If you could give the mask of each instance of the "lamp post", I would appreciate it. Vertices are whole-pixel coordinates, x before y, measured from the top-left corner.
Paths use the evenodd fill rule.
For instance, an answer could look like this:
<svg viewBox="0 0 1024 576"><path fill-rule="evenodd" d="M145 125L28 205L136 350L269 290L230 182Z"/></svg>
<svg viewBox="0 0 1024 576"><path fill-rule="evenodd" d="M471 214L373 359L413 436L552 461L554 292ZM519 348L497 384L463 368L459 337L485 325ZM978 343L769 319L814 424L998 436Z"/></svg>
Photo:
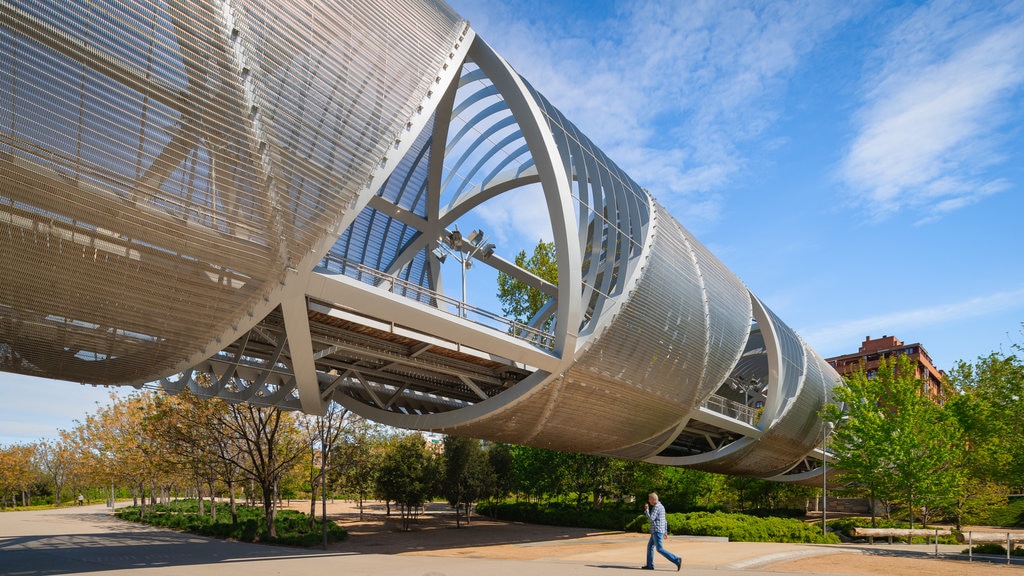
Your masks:
<svg viewBox="0 0 1024 576"><path fill-rule="evenodd" d="M822 531L823 537L827 532L827 449L828 423L823 421L823 433L822 456L822 489Z"/></svg>
<svg viewBox="0 0 1024 576"><path fill-rule="evenodd" d="M828 402L828 391L826 379L822 378L822 385L823 390L822 405L823 436L822 449L822 531L823 537L827 532L827 461L828 457L827 446L827 439L830 431L831 423L825 420L824 417Z"/></svg>
<svg viewBox="0 0 1024 576"><path fill-rule="evenodd" d="M473 230L465 239L456 225L455 230L447 234L438 245L447 252L453 255L460 264L461 272L461 298L459 308L459 317L467 317L466 305L467 301L467 270L472 267L471 258L475 256L478 252L482 252L483 257L489 257L494 252L495 244L486 244L483 230ZM444 258L440 257L441 262L444 263Z"/></svg>

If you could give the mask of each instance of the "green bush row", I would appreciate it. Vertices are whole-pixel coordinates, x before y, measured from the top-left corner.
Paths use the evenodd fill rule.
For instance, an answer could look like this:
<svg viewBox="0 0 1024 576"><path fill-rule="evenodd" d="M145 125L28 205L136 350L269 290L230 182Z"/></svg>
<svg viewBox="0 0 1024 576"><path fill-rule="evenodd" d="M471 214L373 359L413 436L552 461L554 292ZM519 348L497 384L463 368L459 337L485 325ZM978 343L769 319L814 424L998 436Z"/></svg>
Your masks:
<svg viewBox="0 0 1024 576"><path fill-rule="evenodd" d="M321 527L318 521L310 531L308 515L292 510L277 511L275 523L278 538L270 538L265 528L265 517L263 508L244 506L237 506L238 523L232 523L230 508L226 503L218 503L216 521L210 516L208 503L203 516L198 514L198 502L194 500L183 500L154 506L152 510L147 509L144 515L136 505L115 511L118 517L126 520L179 530L206 536L250 542L263 542L299 546L313 546L321 543ZM328 522L328 542L343 540L347 535L347 531L332 522Z"/></svg>
<svg viewBox="0 0 1024 576"><path fill-rule="evenodd" d="M692 512L667 514L669 534L726 537L731 541L744 542L828 543L840 543L839 539L834 533L822 534L820 525L808 524L797 519L772 517L761 518L744 514L717 512ZM648 521L645 515L639 515L625 527L627 531L644 532L648 530Z"/></svg>
<svg viewBox="0 0 1024 576"><path fill-rule="evenodd" d="M973 554L988 554L999 555L1005 557L1007 552L1005 547L996 543L984 543L973 546ZM1024 556L1024 549L1016 545L1011 553L1012 556ZM971 550L966 548L961 552L964 554L968 554Z"/></svg>
<svg viewBox="0 0 1024 576"><path fill-rule="evenodd" d="M766 542L839 543L839 538L834 534L821 535L820 525L807 524L795 518L759 517L743 514L701 511L685 513L671 513L667 515L670 534L728 537L731 541ZM649 529L646 515L637 515L635 505L608 505L602 509L578 509L568 505L519 502L481 505L478 509L481 513L504 520L525 522L537 524L645 532Z"/></svg>
<svg viewBox="0 0 1024 576"><path fill-rule="evenodd" d="M497 519L535 524L572 527L578 527L617 531L622 530L624 525L632 519L636 511L635 506L621 506L611 503L600 509L585 508L578 509L568 504L553 503L543 504L528 502L507 502L503 503L490 503L478 506L477 511L481 514Z"/></svg>

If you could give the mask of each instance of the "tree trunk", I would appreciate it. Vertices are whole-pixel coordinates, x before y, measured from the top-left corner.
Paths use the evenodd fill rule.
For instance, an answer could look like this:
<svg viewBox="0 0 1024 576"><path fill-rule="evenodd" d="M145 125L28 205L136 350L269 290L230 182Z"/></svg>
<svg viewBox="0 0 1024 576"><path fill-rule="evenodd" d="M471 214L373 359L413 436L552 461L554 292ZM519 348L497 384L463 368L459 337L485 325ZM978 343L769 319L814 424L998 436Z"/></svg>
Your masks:
<svg viewBox="0 0 1024 576"><path fill-rule="evenodd" d="M197 482L196 488L197 490L198 512L199 517L205 515L204 508L204 498L201 483Z"/></svg>
<svg viewBox="0 0 1024 576"><path fill-rule="evenodd" d="M133 499L137 506L140 498L141 498L141 506L139 506L140 515L140 519L145 518L146 514L145 497L144 484L140 482L136 490L136 495Z"/></svg>
<svg viewBox="0 0 1024 576"><path fill-rule="evenodd" d="M309 529L311 533L315 526L316 498L316 483L314 479L311 483L310 503L309 524Z"/></svg>
<svg viewBox="0 0 1024 576"><path fill-rule="evenodd" d="M326 509L327 501L326 478L326 465L321 467L320 478L322 504L321 527L322 544L324 549L327 550L327 513Z"/></svg>
<svg viewBox="0 0 1024 576"><path fill-rule="evenodd" d="M210 498L211 512L211 520L216 523L217 517L217 509L215 496L214 491L214 480L209 480L208 482Z"/></svg>
<svg viewBox="0 0 1024 576"><path fill-rule="evenodd" d="M277 538L275 523L275 485L271 482L263 482L261 486L264 502L266 529L269 538Z"/></svg>
<svg viewBox="0 0 1024 576"><path fill-rule="evenodd" d="M238 522L237 515L236 503L234 489L234 482L228 479L227 484L229 495L230 507L232 519L232 525L237 525Z"/></svg>

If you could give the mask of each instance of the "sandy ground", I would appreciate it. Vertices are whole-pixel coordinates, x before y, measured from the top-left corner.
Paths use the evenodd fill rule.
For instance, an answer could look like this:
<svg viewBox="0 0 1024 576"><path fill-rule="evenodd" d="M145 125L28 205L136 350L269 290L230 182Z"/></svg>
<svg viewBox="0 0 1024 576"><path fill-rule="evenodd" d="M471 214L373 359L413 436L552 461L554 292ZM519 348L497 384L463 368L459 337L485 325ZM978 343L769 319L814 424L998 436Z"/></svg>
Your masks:
<svg viewBox="0 0 1024 576"><path fill-rule="evenodd" d="M328 502L328 516L349 531L349 539L332 545L331 550L356 553L529 560L556 560L619 563L634 561L638 567L644 560L647 535L621 532L603 533L587 529L554 527L497 521L475 516L468 527L457 528L453 513L444 505L432 504L404 531L396 510L389 519L382 503L366 502L362 521L355 505L350 502ZM670 537L665 546L684 558L684 566L741 569L748 567L780 573L903 576L931 575L940 576L969 575L973 576L1024 575L1024 566L1003 563L929 557L935 546L861 545L805 545L758 543L735 543L687 537ZM309 502L292 501L291 507L308 513ZM942 546L940 552L946 554L959 552L964 546ZM659 559L655 564L664 569L667 563Z"/></svg>

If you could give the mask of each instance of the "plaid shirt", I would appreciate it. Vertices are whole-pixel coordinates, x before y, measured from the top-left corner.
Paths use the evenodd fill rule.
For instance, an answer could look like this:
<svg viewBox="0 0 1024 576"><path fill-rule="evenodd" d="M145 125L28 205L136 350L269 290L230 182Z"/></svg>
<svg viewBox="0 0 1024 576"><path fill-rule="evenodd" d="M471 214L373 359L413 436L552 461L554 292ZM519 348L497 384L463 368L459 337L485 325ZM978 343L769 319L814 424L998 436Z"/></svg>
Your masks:
<svg viewBox="0 0 1024 576"><path fill-rule="evenodd" d="M659 500L654 506L647 510L644 511L650 522L650 532L653 533L667 534L667 524L665 508Z"/></svg>

